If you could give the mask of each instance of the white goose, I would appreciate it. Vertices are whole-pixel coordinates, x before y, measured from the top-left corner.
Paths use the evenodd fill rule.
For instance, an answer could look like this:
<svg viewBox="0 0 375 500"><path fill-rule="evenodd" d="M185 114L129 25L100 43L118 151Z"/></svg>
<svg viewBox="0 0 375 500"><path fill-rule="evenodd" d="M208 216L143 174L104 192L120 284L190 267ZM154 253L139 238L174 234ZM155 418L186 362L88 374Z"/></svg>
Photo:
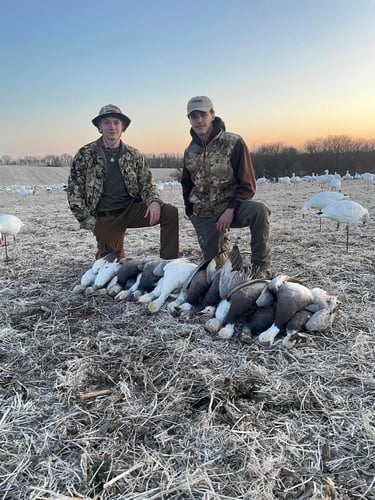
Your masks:
<svg viewBox="0 0 375 500"><path fill-rule="evenodd" d="M176 291L179 293L186 280L188 280L197 267L197 265L183 258L178 258L170 261L164 266L163 275L158 282L154 290L139 297L138 301L142 303L147 303L149 312L156 313L163 305L172 292Z"/></svg>
<svg viewBox="0 0 375 500"><path fill-rule="evenodd" d="M341 192L341 179L337 178L338 177L333 177L329 183L329 185L330 189L334 192Z"/></svg>
<svg viewBox="0 0 375 500"><path fill-rule="evenodd" d="M301 210L303 218L308 213L310 209L317 209L319 210L334 202L342 200L349 197L340 192L332 191L321 191L312 196L310 199L305 202Z"/></svg>
<svg viewBox="0 0 375 500"><path fill-rule="evenodd" d="M368 187L369 189L370 187L370 185L375 183L375 174L368 172L361 174L360 178L361 177L364 180Z"/></svg>
<svg viewBox="0 0 375 500"><path fill-rule="evenodd" d="M92 294L99 287L94 284L100 270L108 264L113 262L117 262L117 254L111 253L94 261L93 265L83 274L80 280L80 284L75 286L73 289L73 293L78 294L84 292L88 295ZM110 276L108 282L111 278Z"/></svg>
<svg viewBox="0 0 375 500"><path fill-rule="evenodd" d="M16 237L19 232L21 228L24 224L19 218L13 215L5 214L0 214L0 244L2 244L3 239L4 241L5 250L6 256L6 261L8 263L7 236L13 236L13 241L16 242Z"/></svg>
<svg viewBox="0 0 375 500"><path fill-rule="evenodd" d="M310 199L305 202L301 210L301 213L303 218L308 214L310 209L317 209L319 210L327 206L332 203L348 198L348 196L340 192L334 191L321 191L312 196ZM321 229L321 218L320 220L320 231Z"/></svg>
<svg viewBox="0 0 375 500"><path fill-rule="evenodd" d="M337 230L342 222L346 227L347 236L346 247L348 252L349 238L349 233L350 225L362 222L364 225L369 219L369 214L368 210L358 203L350 200L342 200L329 204L314 215L320 218L328 218L337 222Z"/></svg>

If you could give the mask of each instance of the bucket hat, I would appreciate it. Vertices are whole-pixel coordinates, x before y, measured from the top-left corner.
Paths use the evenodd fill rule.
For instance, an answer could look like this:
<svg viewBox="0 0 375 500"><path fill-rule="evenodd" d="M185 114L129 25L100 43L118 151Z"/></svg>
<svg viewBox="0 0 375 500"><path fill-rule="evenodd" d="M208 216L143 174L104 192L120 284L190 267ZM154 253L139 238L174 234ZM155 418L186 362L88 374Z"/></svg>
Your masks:
<svg viewBox="0 0 375 500"><path fill-rule="evenodd" d="M100 110L98 116L97 116L91 120L94 126L99 127L99 123L101 119L110 116L114 116L122 120L126 128L128 127L131 121L129 117L123 114L120 108L112 104L110 104L103 106Z"/></svg>

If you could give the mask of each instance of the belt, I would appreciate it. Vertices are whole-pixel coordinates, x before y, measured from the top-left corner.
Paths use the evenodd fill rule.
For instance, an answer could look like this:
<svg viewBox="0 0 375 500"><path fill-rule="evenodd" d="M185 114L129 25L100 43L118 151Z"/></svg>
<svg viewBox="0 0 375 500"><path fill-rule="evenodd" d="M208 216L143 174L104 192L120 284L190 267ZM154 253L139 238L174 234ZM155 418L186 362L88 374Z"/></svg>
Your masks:
<svg viewBox="0 0 375 500"><path fill-rule="evenodd" d="M107 211L98 211L97 213L97 217L113 216L121 214L125 209L126 208L121 208L119 209Z"/></svg>

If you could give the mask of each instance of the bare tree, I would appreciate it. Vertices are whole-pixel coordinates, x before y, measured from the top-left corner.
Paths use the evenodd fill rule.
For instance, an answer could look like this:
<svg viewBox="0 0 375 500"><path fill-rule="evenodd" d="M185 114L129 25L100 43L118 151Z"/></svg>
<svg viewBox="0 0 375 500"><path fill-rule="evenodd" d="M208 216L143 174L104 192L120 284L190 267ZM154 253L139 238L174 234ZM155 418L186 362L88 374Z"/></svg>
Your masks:
<svg viewBox="0 0 375 500"><path fill-rule="evenodd" d="M0 163L3 165L7 165L11 164L12 160L12 157L9 155L2 155L0 159Z"/></svg>

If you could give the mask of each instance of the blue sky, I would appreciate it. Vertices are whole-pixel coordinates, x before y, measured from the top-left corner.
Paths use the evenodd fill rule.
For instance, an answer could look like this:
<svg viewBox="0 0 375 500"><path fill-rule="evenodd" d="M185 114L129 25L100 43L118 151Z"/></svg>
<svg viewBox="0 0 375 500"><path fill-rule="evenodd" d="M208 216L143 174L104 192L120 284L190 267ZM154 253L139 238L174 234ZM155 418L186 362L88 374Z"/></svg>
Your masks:
<svg viewBox="0 0 375 500"><path fill-rule="evenodd" d="M124 141L147 153L182 153L189 140L189 126L186 116L186 101L194 95L209 95L213 101L216 113L226 121L227 129L242 135L251 150L263 144L278 142L298 147L308 140L329 135L348 135L354 138L375 139L375 0L233 0L229 1L127 0L63 0L21 0L3 4L0 36L1 86L0 98L1 114L0 156L6 154L14 156L74 153L82 145L98 137L91 121L103 104L117 104L133 121L123 137Z"/></svg>

